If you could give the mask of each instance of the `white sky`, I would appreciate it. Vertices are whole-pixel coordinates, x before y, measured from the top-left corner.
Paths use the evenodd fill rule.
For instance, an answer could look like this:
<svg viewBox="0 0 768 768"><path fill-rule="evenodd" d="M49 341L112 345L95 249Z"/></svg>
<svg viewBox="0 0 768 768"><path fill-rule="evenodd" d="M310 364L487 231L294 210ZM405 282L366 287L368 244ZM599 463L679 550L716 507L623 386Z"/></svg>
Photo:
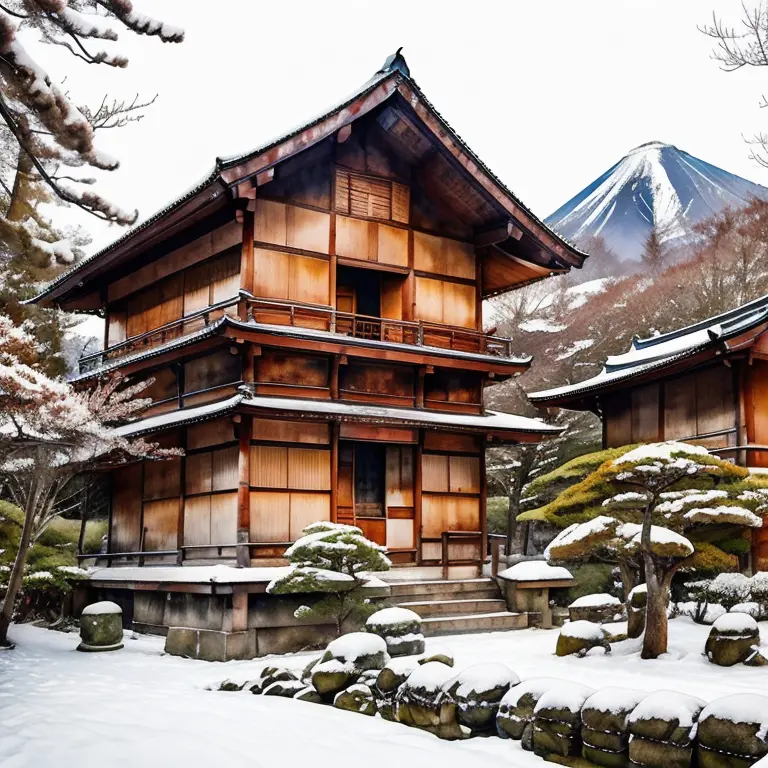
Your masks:
<svg viewBox="0 0 768 768"><path fill-rule="evenodd" d="M378 69L388 54L401 45L415 80L441 113L474 150L538 216L548 215L637 145L652 140L665 141L732 172L768 186L768 171L751 162L742 137L768 128L768 113L757 108L761 92L768 92L768 69L725 74L710 57L711 42L695 29L710 19L712 10L738 24L742 0L475 0L468 2L333 0L215 0L135 0L135 7L186 29L186 42L174 46L124 33L118 46L131 57L127 70L87 65L54 48L27 44L51 74L68 73L67 85L76 101L97 102L106 90L113 96L160 95L140 124L100 135L99 146L122 160L119 171L100 175L100 191L126 208L138 207L143 219L209 172L215 157L251 149L339 101ZM69 216L92 230L96 247L122 234L80 213Z"/></svg>

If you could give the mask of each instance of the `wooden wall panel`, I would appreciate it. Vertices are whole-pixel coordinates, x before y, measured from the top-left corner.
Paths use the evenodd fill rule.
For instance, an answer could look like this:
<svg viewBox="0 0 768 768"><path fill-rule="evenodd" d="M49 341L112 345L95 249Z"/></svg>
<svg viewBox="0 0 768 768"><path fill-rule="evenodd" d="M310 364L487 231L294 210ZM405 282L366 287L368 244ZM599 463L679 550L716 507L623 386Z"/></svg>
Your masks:
<svg viewBox="0 0 768 768"><path fill-rule="evenodd" d="M442 281L421 277L415 277L415 293L416 319L422 320L428 322L443 323L443 287L444 283Z"/></svg>
<svg viewBox="0 0 768 768"><path fill-rule="evenodd" d="M327 254L328 252L330 229L330 214L293 206L288 206L286 214L286 224L287 228L286 243L287 247Z"/></svg>
<svg viewBox="0 0 768 768"><path fill-rule="evenodd" d="M112 500L110 542L110 552L123 552L138 551L140 542L141 502L142 489L141 484L141 478L142 468L140 463L115 470L112 474Z"/></svg>
<svg viewBox="0 0 768 768"><path fill-rule="evenodd" d="M452 501L450 496L430 495L423 496L422 503L422 536L426 538L435 538L440 537L443 531L448 530L448 523Z"/></svg>
<svg viewBox="0 0 768 768"><path fill-rule="evenodd" d="M480 503L478 498L455 496L450 499L448 506L448 517L447 522L448 526L447 530L458 531L480 531Z"/></svg>
<svg viewBox="0 0 768 768"><path fill-rule="evenodd" d="M284 447L252 445L250 449L250 485L255 487L276 488L288 488L288 449Z"/></svg>
<svg viewBox="0 0 768 768"><path fill-rule="evenodd" d="M632 425L631 402L627 393L621 393L604 398L606 399L602 402L605 424L606 447L617 447L631 443L632 435Z"/></svg>
<svg viewBox="0 0 768 768"><path fill-rule="evenodd" d="M210 543L231 545L237 543L237 492L227 494L215 494L210 497L211 503Z"/></svg>
<svg viewBox="0 0 768 768"><path fill-rule="evenodd" d="M392 519L386 521L386 546L390 549L409 549L415 547L414 534L414 525L413 520L401 519Z"/></svg>
<svg viewBox="0 0 768 768"><path fill-rule="evenodd" d="M443 251L445 259L446 269L445 274L455 277L474 280L476 278L475 269L475 263L476 259L473 245L469 243L443 238Z"/></svg>
<svg viewBox="0 0 768 768"><path fill-rule="evenodd" d="M633 389L631 393L632 411L632 442L654 442L660 440L659 429L660 387L658 383Z"/></svg>
<svg viewBox="0 0 768 768"><path fill-rule="evenodd" d="M423 454L422 459L422 487L424 491L439 492L449 492L449 456L430 454Z"/></svg>
<svg viewBox="0 0 768 768"><path fill-rule="evenodd" d="M127 339L126 329L126 314L123 312L110 312L108 319L108 324L107 347Z"/></svg>
<svg viewBox="0 0 768 768"><path fill-rule="evenodd" d="M270 350L264 350L263 354L255 360L255 378L257 382L262 382L320 387L327 387L329 374L329 359L325 357L286 353Z"/></svg>
<svg viewBox="0 0 768 768"><path fill-rule="evenodd" d="M319 444L329 444L329 425L325 423L299 422L253 418L253 440L266 440L280 442L289 442Z"/></svg>
<svg viewBox="0 0 768 768"><path fill-rule="evenodd" d="M380 545L385 545L387 536L387 521L383 519L362 518L356 518L356 525L361 528L365 537L374 542Z"/></svg>
<svg viewBox="0 0 768 768"><path fill-rule="evenodd" d="M382 274L381 278L380 293L380 301L381 317L399 320L403 319L403 291L405 283L405 278L398 276L390 276ZM389 340L396 341L402 341L402 334L398 337L389 336ZM395 333L393 328L389 333Z"/></svg>
<svg viewBox="0 0 768 768"><path fill-rule="evenodd" d="M228 348L189 361L184 364L184 393L187 394L207 389L225 384L239 381L241 377L241 359L239 355L233 355Z"/></svg>
<svg viewBox="0 0 768 768"><path fill-rule="evenodd" d="M475 279L475 258L474 247L468 243L418 232L414 232L414 266L416 270L466 279Z"/></svg>
<svg viewBox="0 0 768 768"><path fill-rule="evenodd" d="M258 297L264 298L289 299L290 265L292 254L259 248L254 248L254 294Z"/></svg>
<svg viewBox="0 0 768 768"><path fill-rule="evenodd" d="M180 458L157 461L144 461L144 475L143 498L147 500L159 499L180 495L181 462Z"/></svg>
<svg viewBox="0 0 768 768"><path fill-rule="evenodd" d="M696 395L695 380L693 376L685 376L678 379L670 380L664 383L664 437L668 440L689 437L696 434Z"/></svg>
<svg viewBox="0 0 768 768"><path fill-rule="evenodd" d="M336 216L336 253L339 257L362 259L368 259L369 249L369 223L363 220L350 218L345 216Z"/></svg>
<svg viewBox="0 0 768 768"><path fill-rule="evenodd" d="M329 262L321 259L298 255L292 256L289 292L289 299L300 302L329 305Z"/></svg>
<svg viewBox="0 0 768 768"><path fill-rule="evenodd" d="M257 198L256 202L255 223L255 241L284 246L287 244L286 204Z"/></svg>
<svg viewBox="0 0 768 768"><path fill-rule="evenodd" d="M735 428L736 419L732 369L723 365L714 367L697 372L696 388L697 402L697 433L702 434Z"/></svg>
<svg viewBox="0 0 768 768"><path fill-rule="evenodd" d="M339 386L341 390L384 395L392 395L412 398L414 394L414 371L410 367L391 365L365 365L351 363L340 368L339 379Z"/></svg>
<svg viewBox="0 0 768 768"><path fill-rule="evenodd" d="M310 490L330 490L331 485L330 478L330 451L321 449L288 448L288 487L295 489Z"/></svg>
<svg viewBox="0 0 768 768"><path fill-rule="evenodd" d="M481 485L480 468L480 457L450 456L449 459L450 481L450 491L454 493L479 493Z"/></svg>
<svg viewBox="0 0 768 768"><path fill-rule="evenodd" d="M378 242L377 247L378 261L398 266L408 266L408 230L389 226L382 224L378 224Z"/></svg>
<svg viewBox="0 0 768 768"><path fill-rule="evenodd" d="M190 454L186 456L185 465L185 494L209 493L212 489L212 454L208 452L196 454Z"/></svg>
<svg viewBox="0 0 768 768"><path fill-rule="evenodd" d="M177 537L180 499L177 494L176 498L157 501L149 501L144 503L144 526L146 530L144 542L145 551L172 550L177 549Z"/></svg>
<svg viewBox="0 0 768 768"><path fill-rule="evenodd" d="M456 283L443 282L443 323L468 328L475 328L477 323L476 308L477 291L475 286Z"/></svg>
<svg viewBox="0 0 768 768"><path fill-rule="evenodd" d="M235 489L238 487L238 446L232 447L214 451L212 457L212 490L217 491Z"/></svg>
<svg viewBox="0 0 768 768"><path fill-rule="evenodd" d="M288 493L253 491L250 494L250 540L254 542L274 542L290 540L290 499Z"/></svg>
<svg viewBox="0 0 768 768"><path fill-rule="evenodd" d="M192 450L229 442L235 441L234 426L229 417L222 418L190 426L187 430L187 449Z"/></svg>
<svg viewBox="0 0 768 768"><path fill-rule="evenodd" d="M408 446L390 446L386 446L385 498L385 506L390 507L412 507L414 503L413 482L413 449Z"/></svg>
<svg viewBox="0 0 768 768"><path fill-rule="evenodd" d="M295 540L300 537L303 528L315 521L330 521L330 494L300 493L291 492L290 497L290 540Z"/></svg>
<svg viewBox="0 0 768 768"><path fill-rule="evenodd" d="M426 431L424 439L424 450L447 451L469 453L479 453L481 449L480 441L477 436L458 433Z"/></svg>
<svg viewBox="0 0 768 768"><path fill-rule="evenodd" d="M209 495L184 499L184 546L190 546L210 544L211 506L211 499Z"/></svg>

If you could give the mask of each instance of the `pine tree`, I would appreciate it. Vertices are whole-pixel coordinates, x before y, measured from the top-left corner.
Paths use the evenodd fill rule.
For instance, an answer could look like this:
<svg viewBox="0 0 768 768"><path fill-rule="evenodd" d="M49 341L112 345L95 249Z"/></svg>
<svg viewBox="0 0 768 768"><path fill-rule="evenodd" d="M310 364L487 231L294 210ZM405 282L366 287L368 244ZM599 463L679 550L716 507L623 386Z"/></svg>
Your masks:
<svg viewBox="0 0 768 768"><path fill-rule="evenodd" d="M666 265L667 255L667 249L664 242L663 235L657 226L654 224L644 244L643 251L641 256L642 262L648 272L654 275L660 275Z"/></svg>
<svg viewBox="0 0 768 768"><path fill-rule="evenodd" d="M293 567L286 575L275 580L268 585L267 592L274 594L294 594L323 593L323 597L311 605L301 605L295 613L297 618L332 620L340 636L347 620L359 622L377 610L366 595L365 574L389 570L391 563L384 554L385 548L367 539L359 527L321 521L309 525L302 531L302 535L284 554Z"/></svg>
<svg viewBox="0 0 768 768"><path fill-rule="evenodd" d="M641 446L605 463L583 481L561 494L567 500L561 509L578 518L549 545L546 556L553 561L578 561L596 557L617 563L627 581L632 568L643 574L647 589L646 628L642 652L642 658L656 658L667 650L667 615L672 579L680 568L712 570L729 563L724 553L711 543L695 537L701 529L711 526L724 526L738 529L762 527L761 515L768 507L768 491L744 487L749 471L711 456L704 448L671 441ZM569 500L580 499L580 504L567 504Z"/></svg>
<svg viewBox="0 0 768 768"><path fill-rule="evenodd" d="M7 636L30 548L60 511L59 502L69 495L75 482L95 459L106 464L141 458L164 458L179 454L174 450L163 450L141 439L132 440L119 435L113 427L135 416L150 404L149 400L136 397L149 382L124 388L118 378L105 382L89 393L76 392L65 382L49 378L41 370L38 343L27 331L14 325L8 318L0 315L0 481L13 502L21 509L24 519L17 551L0 611L0 647L9 647Z"/></svg>

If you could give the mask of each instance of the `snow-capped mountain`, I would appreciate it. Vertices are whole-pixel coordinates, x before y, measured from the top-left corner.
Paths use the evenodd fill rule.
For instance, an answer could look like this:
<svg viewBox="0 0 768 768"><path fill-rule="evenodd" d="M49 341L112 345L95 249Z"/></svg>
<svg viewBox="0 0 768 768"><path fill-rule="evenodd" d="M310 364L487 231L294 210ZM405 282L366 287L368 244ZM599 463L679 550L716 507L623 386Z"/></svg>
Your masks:
<svg viewBox="0 0 768 768"><path fill-rule="evenodd" d="M673 243L689 234L691 226L728 206L740 208L756 197L768 200L768 189L701 160L671 145L655 141L636 147L611 168L546 219L547 224L569 240L578 241L590 236L601 236L621 260L639 260L646 240L655 223L661 239Z"/></svg>

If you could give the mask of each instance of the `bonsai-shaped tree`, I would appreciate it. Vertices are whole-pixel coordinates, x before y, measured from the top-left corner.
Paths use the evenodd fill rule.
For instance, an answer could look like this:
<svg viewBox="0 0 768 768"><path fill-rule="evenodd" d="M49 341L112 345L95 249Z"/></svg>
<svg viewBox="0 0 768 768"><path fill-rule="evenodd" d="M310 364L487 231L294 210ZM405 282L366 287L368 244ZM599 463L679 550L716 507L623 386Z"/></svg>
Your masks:
<svg viewBox="0 0 768 768"><path fill-rule="evenodd" d="M642 446L604 464L581 483L567 491L591 498L591 506L581 514L592 519L574 523L559 534L546 551L548 558L555 561L582 560L597 556L612 557L626 575L635 566L641 565L647 587L646 627L642 652L642 658L655 658L667 651L667 614L672 578L680 568L696 568L698 556L712 566L713 547L705 542L694 545L688 536L707 526L761 527L763 519L758 515L768 507L768 491L745 489L743 481L749 474L747 470L710 456L704 448L671 441ZM684 487L692 481L706 479L711 487L707 489Z"/></svg>
<svg viewBox="0 0 768 768"><path fill-rule="evenodd" d="M346 620L362 621L377 609L366 595L365 574L389 570L391 563L384 553L385 548L366 538L359 527L322 521L310 524L302 531L302 535L284 554L293 567L287 574L272 581L267 588L269 594L283 594L323 593L323 597L311 605L302 605L294 613L297 618L332 619L340 636Z"/></svg>

